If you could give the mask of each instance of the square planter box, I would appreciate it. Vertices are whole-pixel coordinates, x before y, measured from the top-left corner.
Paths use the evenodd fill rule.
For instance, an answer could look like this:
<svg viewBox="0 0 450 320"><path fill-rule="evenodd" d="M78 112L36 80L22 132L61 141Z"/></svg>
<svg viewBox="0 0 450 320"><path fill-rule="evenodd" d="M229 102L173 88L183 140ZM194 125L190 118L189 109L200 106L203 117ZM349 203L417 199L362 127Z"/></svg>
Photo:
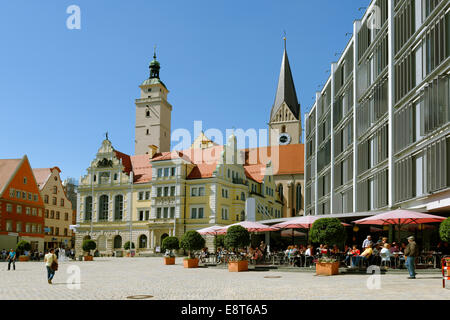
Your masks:
<svg viewBox="0 0 450 320"><path fill-rule="evenodd" d="M29 261L29 256L19 256L19 260L20 262L24 262Z"/></svg>
<svg viewBox="0 0 450 320"><path fill-rule="evenodd" d="M183 262L184 268L197 268L198 266L199 259L184 259Z"/></svg>
<svg viewBox="0 0 450 320"><path fill-rule="evenodd" d="M167 265L174 265L175 263L175 257L164 257L164 264Z"/></svg>
<svg viewBox="0 0 450 320"><path fill-rule="evenodd" d="M239 272L248 271L248 261L246 260L242 261L228 262L228 268L229 272Z"/></svg>
<svg viewBox="0 0 450 320"><path fill-rule="evenodd" d="M316 275L322 275L327 276L338 275L339 273L339 262L334 262L336 263L317 263L316 266Z"/></svg>
<svg viewBox="0 0 450 320"><path fill-rule="evenodd" d="M84 261L93 261L93 256L84 256Z"/></svg>

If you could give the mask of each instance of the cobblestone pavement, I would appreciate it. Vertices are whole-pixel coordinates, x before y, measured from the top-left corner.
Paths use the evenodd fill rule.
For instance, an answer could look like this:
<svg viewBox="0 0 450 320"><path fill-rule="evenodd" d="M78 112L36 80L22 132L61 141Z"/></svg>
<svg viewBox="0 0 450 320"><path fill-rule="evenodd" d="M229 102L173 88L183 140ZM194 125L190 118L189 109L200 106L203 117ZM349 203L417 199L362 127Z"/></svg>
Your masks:
<svg viewBox="0 0 450 320"><path fill-rule="evenodd" d="M284 300L335 299L386 299L391 300L422 299L443 299L450 300L450 280L447 289L442 289L442 279L440 274L435 273L418 275L416 280L407 280L406 274L388 274L380 276L381 289L369 290L366 283L371 275L342 275L331 277L319 277L310 272L254 271L242 273L229 273L226 269L214 268L183 269L182 258L178 258L175 266L164 266L161 258L97 258L92 262L61 262L52 285L47 284L44 262L17 262L15 271L7 271L7 263L0 263L0 299L117 299L125 299L129 296L138 295L153 295L154 299L225 300L246 300L250 299L263 300L280 299ZM79 266L81 276L80 289L71 289L67 287L68 272L72 266ZM270 276L281 278L264 278Z"/></svg>

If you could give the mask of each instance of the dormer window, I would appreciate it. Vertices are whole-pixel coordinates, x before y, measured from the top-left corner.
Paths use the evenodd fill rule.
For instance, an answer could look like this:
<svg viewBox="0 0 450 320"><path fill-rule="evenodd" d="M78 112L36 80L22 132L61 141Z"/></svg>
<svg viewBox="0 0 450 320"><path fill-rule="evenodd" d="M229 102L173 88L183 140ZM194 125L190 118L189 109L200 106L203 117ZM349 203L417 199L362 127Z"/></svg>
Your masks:
<svg viewBox="0 0 450 320"><path fill-rule="evenodd" d="M151 92L152 90L152 88L148 88L147 91L147 92Z"/></svg>

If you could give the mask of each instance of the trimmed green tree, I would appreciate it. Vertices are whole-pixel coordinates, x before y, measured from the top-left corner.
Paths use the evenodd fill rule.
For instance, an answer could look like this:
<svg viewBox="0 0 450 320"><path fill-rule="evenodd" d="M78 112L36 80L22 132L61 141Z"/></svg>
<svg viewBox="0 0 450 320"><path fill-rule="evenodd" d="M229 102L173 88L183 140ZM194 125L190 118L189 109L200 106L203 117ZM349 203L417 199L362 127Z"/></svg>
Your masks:
<svg viewBox="0 0 450 320"><path fill-rule="evenodd" d="M82 246L83 251L90 255L91 250L95 250L97 246L96 245L95 241L94 241L90 239L87 239L83 241Z"/></svg>
<svg viewBox="0 0 450 320"><path fill-rule="evenodd" d="M23 255L25 251L30 251L31 249L31 244L28 242L24 240L19 241L16 246L16 251L19 252L20 255Z"/></svg>
<svg viewBox="0 0 450 320"><path fill-rule="evenodd" d="M335 244L339 246L343 245L346 237L345 229L341 222L336 218L322 218L315 221L311 228L310 233L310 238L312 242L321 244L325 244L329 246L329 247Z"/></svg>
<svg viewBox="0 0 450 320"><path fill-rule="evenodd" d="M205 239L196 231L187 231L183 236L180 243L182 248L187 251L188 251L189 258L193 259L194 257L193 255L193 251L200 250L204 248L205 244Z"/></svg>
<svg viewBox="0 0 450 320"><path fill-rule="evenodd" d="M221 247L225 247L225 235L217 235L214 239L214 245L216 248Z"/></svg>
<svg viewBox="0 0 450 320"><path fill-rule="evenodd" d="M130 250L130 241L127 241L124 245L124 249L126 250ZM134 249L135 249L135 245L133 241L131 244L131 248Z"/></svg>
<svg viewBox="0 0 450 320"><path fill-rule="evenodd" d="M440 225L439 231L441 239L446 242L450 242L450 218L445 219Z"/></svg>
<svg viewBox="0 0 450 320"><path fill-rule="evenodd" d="M247 229L241 226L237 225L238 226L233 226L229 228L228 227L227 233L224 240L225 245L227 248L238 249L242 249L246 247L250 244L251 240L250 238L250 234ZM242 256L238 254L238 259L242 259Z"/></svg>
<svg viewBox="0 0 450 320"><path fill-rule="evenodd" d="M169 250L169 255L170 257L174 257L173 250L178 250L180 247L178 238L174 237L167 237L163 240L162 247L162 248L164 251Z"/></svg>

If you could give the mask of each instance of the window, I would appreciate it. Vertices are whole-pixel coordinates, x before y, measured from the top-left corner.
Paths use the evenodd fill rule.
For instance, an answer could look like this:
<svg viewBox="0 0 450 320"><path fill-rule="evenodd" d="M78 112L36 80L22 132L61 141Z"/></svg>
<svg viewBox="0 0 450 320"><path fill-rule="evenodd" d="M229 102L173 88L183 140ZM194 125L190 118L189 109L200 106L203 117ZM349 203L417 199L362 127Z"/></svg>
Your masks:
<svg viewBox="0 0 450 320"><path fill-rule="evenodd" d="M47 204L49 203L49 199L48 195L45 195L44 198L44 203Z"/></svg>
<svg viewBox="0 0 450 320"><path fill-rule="evenodd" d="M60 206L64 206L64 200L62 197L60 200Z"/></svg>
<svg viewBox="0 0 450 320"><path fill-rule="evenodd" d="M53 219L54 219L55 215L54 216L54 212L52 209L50 213L50 218Z"/></svg>
<svg viewBox="0 0 450 320"><path fill-rule="evenodd" d="M175 207L171 207L170 210L170 217L171 219L175 218Z"/></svg>
<svg viewBox="0 0 450 320"><path fill-rule="evenodd" d="M144 200L144 192L139 192L138 196L138 200L140 201Z"/></svg>
<svg viewBox="0 0 450 320"><path fill-rule="evenodd" d="M161 197L162 195L162 189L163 188L159 187L157 189L157 197Z"/></svg>
<svg viewBox="0 0 450 320"><path fill-rule="evenodd" d="M64 228L64 236L67 236L68 235L68 231L67 228Z"/></svg>
<svg viewBox="0 0 450 320"><path fill-rule="evenodd" d="M11 213L13 209L12 208L12 204L6 204L6 212Z"/></svg>
<svg viewBox="0 0 450 320"><path fill-rule="evenodd" d="M31 228L31 232L33 233L37 233L36 232L37 229L35 224L32 224Z"/></svg>
<svg viewBox="0 0 450 320"><path fill-rule="evenodd" d="M167 207L163 209L164 215L164 219L167 219L168 217L168 208Z"/></svg>
<svg viewBox="0 0 450 320"><path fill-rule="evenodd" d="M33 216L37 216L37 209L36 208L32 208L32 214Z"/></svg>
<svg viewBox="0 0 450 320"><path fill-rule="evenodd" d="M175 176L176 174L176 169L177 168L173 167L171 169L171 176Z"/></svg>
<svg viewBox="0 0 450 320"><path fill-rule="evenodd" d="M222 189L222 197L224 198L228 198L228 190L223 188Z"/></svg>
<svg viewBox="0 0 450 320"><path fill-rule="evenodd" d="M114 175L114 181L117 181L118 177L118 175L116 172Z"/></svg>
<svg viewBox="0 0 450 320"><path fill-rule="evenodd" d="M53 194L57 194L57 188L55 185L53 188Z"/></svg>
<svg viewBox="0 0 450 320"><path fill-rule="evenodd" d="M245 201L245 193L243 192L241 192L241 201Z"/></svg>
<svg viewBox="0 0 450 320"><path fill-rule="evenodd" d="M298 184L296 188L296 207L298 213L302 208L302 188L301 184Z"/></svg>
<svg viewBox="0 0 450 320"><path fill-rule="evenodd" d="M31 201L33 200L33 195L30 193L28 193L28 200Z"/></svg>
<svg viewBox="0 0 450 320"><path fill-rule="evenodd" d="M55 230L55 235L59 235L59 227L56 227Z"/></svg>
<svg viewBox="0 0 450 320"><path fill-rule="evenodd" d="M196 187L192 187L191 190L191 196L194 197L198 196L198 188Z"/></svg>
<svg viewBox="0 0 450 320"><path fill-rule="evenodd" d="M38 200L38 196L36 193L34 196L34 201L37 202Z"/></svg>
<svg viewBox="0 0 450 320"><path fill-rule="evenodd" d="M109 200L107 195L102 195L99 200L99 219L100 221L104 221L108 220L108 214L109 208L108 204Z"/></svg>
<svg viewBox="0 0 450 320"><path fill-rule="evenodd" d="M23 184L27 184L27 179L25 176L23 179Z"/></svg>
<svg viewBox="0 0 450 320"><path fill-rule="evenodd" d="M170 189L170 196L173 197L175 196L175 189L176 191L175 186L171 186Z"/></svg>
<svg viewBox="0 0 450 320"><path fill-rule="evenodd" d="M26 215L30 215L31 213L31 209L28 207L26 207Z"/></svg>
<svg viewBox="0 0 450 320"><path fill-rule="evenodd" d="M150 135L150 132L148 128L146 131L146 135Z"/></svg>
<svg viewBox="0 0 450 320"><path fill-rule="evenodd" d="M226 208L222 208L222 220L228 220L229 218L228 213L228 209Z"/></svg>
<svg viewBox="0 0 450 320"><path fill-rule="evenodd" d="M164 197L168 197L169 195L169 187L164 187Z"/></svg>
<svg viewBox="0 0 450 320"><path fill-rule="evenodd" d="M197 208L191 208L191 219L197 219Z"/></svg>
<svg viewBox="0 0 450 320"><path fill-rule="evenodd" d="M150 116L150 110L146 110L146 117L149 118Z"/></svg>
<svg viewBox="0 0 450 320"><path fill-rule="evenodd" d="M159 168L157 171L157 177L162 177L162 172L163 174L162 168Z"/></svg>
<svg viewBox="0 0 450 320"><path fill-rule="evenodd" d="M22 192L22 199L26 200L26 194L27 196L26 192Z"/></svg>
<svg viewBox="0 0 450 320"><path fill-rule="evenodd" d="M41 217L42 217L42 209L38 209L38 216Z"/></svg>
<svg viewBox="0 0 450 320"><path fill-rule="evenodd" d="M40 225L38 225L38 233L41 234L42 232L42 226Z"/></svg>
<svg viewBox="0 0 450 320"><path fill-rule="evenodd" d="M45 210L45 218L49 218L49 210Z"/></svg>
<svg viewBox="0 0 450 320"><path fill-rule="evenodd" d="M117 195L115 196L114 215L114 219L117 220L122 220L123 216L123 196L121 195Z"/></svg>
<svg viewBox="0 0 450 320"><path fill-rule="evenodd" d="M59 220L60 218L60 212L58 211L56 211L56 219Z"/></svg>
<svg viewBox="0 0 450 320"><path fill-rule="evenodd" d="M85 213L85 217L84 220L89 221L91 220L92 216L92 198L93 197L89 196L85 198L85 205L84 209ZM48 211L47 209L47 213L48 215Z"/></svg>
<svg viewBox="0 0 450 320"><path fill-rule="evenodd" d="M22 212L22 206L21 205L17 205L16 209L16 213L19 214L23 213Z"/></svg>
<svg viewBox="0 0 450 320"><path fill-rule="evenodd" d="M22 230L22 223L21 222L17 222L16 225L16 232L21 232Z"/></svg>
<svg viewBox="0 0 450 320"><path fill-rule="evenodd" d="M53 205L57 205L57 198L55 197L53 197L52 202Z"/></svg>
<svg viewBox="0 0 450 320"><path fill-rule="evenodd" d="M139 221L144 221L144 210L140 210L139 213Z"/></svg>
<svg viewBox="0 0 450 320"><path fill-rule="evenodd" d="M30 233L31 229L31 228L30 224L26 224L26 232L29 233Z"/></svg>
<svg viewBox="0 0 450 320"><path fill-rule="evenodd" d="M68 221L68 215L67 211L64 215L65 217L65 221Z"/></svg>
<svg viewBox="0 0 450 320"><path fill-rule="evenodd" d="M203 219L204 217L204 208L198 208L198 219Z"/></svg>
<svg viewBox="0 0 450 320"><path fill-rule="evenodd" d="M10 189L10 197L13 198L14 198L15 193L14 189Z"/></svg>
<svg viewBox="0 0 450 320"><path fill-rule="evenodd" d="M199 187L199 196L205 196L205 188L203 187Z"/></svg>
<svg viewBox="0 0 450 320"><path fill-rule="evenodd" d="M162 208L157 208L157 219L161 219L161 214Z"/></svg>
<svg viewBox="0 0 450 320"><path fill-rule="evenodd" d="M164 177L169 177L169 172L170 168L164 168Z"/></svg>
<svg viewBox="0 0 450 320"><path fill-rule="evenodd" d="M145 220L149 220L150 211L148 210L146 210L145 213Z"/></svg>
<svg viewBox="0 0 450 320"><path fill-rule="evenodd" d="M145 235L141 235L139 238L139 248L147 248L147 236Z"/></svg>
<svg viewBox="0 0 450 320"><path fill-rule="evenodd" d="M6 231L10 231L9 232L13 231L12 228L12 221L8 220L6 222Z"/></svg>
<svg viewBox="0 0 450 320"><path fill-rule="evenodd" d="M146 191L145 194L145 200L149 200L150 198L150 191Z"/></svg>
<svg viewBox="0 0 450 320"><path fill-rule="evenodd" d="M16 191L16 198L20 199L21 197L21 191Z"/></svg>

